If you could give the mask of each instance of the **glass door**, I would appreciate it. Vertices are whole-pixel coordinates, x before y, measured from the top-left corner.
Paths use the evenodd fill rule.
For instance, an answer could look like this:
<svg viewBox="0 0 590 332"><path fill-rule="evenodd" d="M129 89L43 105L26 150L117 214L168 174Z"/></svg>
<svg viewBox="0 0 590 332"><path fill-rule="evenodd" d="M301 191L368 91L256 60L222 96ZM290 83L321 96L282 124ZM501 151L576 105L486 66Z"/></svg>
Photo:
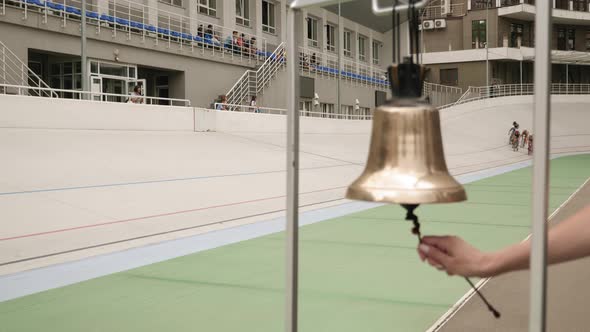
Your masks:
<svg viewBox="0 0 590 332"><path fill-rule="evenodd" d="M102 89L102 78L98 76L91 76L90 83L91 81L90 88L91 95L90 96L90 100L96 101L100 101L103 100L101 93Z"/></svg>

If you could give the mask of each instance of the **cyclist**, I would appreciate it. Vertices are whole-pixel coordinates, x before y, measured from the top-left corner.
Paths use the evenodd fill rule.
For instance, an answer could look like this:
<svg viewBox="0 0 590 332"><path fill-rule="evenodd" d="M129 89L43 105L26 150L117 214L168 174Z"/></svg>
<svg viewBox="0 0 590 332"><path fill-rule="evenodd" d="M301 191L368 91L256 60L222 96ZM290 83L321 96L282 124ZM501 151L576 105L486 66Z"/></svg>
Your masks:
<svg viewBox="0 0 590 332"><path fill-rule="evenodd" d="M518 124L516 121L513 121L513 126L510 128L509 133L509 139L508 144L511 145L513 141L512 141L514 133L518 128L519 125Z"/></svg>
<svg viewBox="0 0 590 332"><path fill-rule="evenodd" d="M519 145L520 132L516 129L513 134L513 138L512 145L513 151L518 151Z"/></svg>

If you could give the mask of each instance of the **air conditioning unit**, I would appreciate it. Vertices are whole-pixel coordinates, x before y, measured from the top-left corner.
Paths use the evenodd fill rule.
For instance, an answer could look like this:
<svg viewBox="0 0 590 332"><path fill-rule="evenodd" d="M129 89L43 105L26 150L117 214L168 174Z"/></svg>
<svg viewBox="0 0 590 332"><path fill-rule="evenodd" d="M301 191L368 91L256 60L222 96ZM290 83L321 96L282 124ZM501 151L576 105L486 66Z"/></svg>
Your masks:
<svg viewBox="0 0 590 332"><path fill-rule="evenodd" d="M436 29L441 29L446 28L447 24L445 19L437 19L434 21L434 25Z"/></svg>
<svg viewBox="0 0 590 332"><path fill-rule="evenodd" d="M425 20L422 24L423 29L425 30L429 30L434 29L434 21L432 20Z"/></svg>

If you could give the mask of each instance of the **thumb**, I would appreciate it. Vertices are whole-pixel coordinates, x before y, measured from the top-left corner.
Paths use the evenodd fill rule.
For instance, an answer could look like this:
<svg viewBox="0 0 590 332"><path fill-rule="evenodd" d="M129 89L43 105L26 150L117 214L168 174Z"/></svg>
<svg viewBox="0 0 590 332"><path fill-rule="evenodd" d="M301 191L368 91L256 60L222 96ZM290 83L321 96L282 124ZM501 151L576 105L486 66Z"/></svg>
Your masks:
<svg viewBox="0 0 590 332"><path fill-rule="evenodd" d="M444 267L448 267L451 262L451 256L450 256L435 246L429 245L424 243L419 245L419 249L422 254L428 258L437 262Z"/></svg>

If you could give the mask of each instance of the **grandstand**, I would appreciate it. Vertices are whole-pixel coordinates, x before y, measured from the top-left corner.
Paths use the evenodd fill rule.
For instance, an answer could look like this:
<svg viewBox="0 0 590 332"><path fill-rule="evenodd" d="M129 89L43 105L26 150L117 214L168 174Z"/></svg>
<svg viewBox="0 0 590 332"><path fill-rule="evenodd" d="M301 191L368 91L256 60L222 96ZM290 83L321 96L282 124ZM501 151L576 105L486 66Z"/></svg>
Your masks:
<svg viewBox="0 0 590 332"><path fill-rule="evenodd" d="M288 1L136 0L87 0L88 77L82 77L80 49L81 0L0 0L0 150L2 154L0 191L0 331L265 331L284 330L285 267L286 175L288 97L286 13ZM524 274L474 281L504 315L502 320L494 321L464 283L425 266L415 254L416 241L398 206L346 200L346 187L362 172L367 159L374 109L386 102L391 86L386 67L392 54L390 17L373 18L366 2L344 2L340 19L335 5L308 8L298 13L296 26L296 70L309 94L299 98L300 131L299 188L300 240L300 331L393 331L526 330L528 280ZM473 63L434 63L422 97L439 109L445 156L450 173L466 186L468 202L419 208L424 234L458 234L488 251L525 239L530 234L532 158L525 149L515 152L507 144L508 130L514 120L534 134L534 83L522 81L486 83L478 66L476 86L439 80L441 71L456 65L464 73ZM590 172L589 83L556 80L549 86L553 111L551 123L550 223L557 223L588 200ZM576 310L563 310L568 301L553 294L549 326L575 332L590 322L583 309L590 290L582 283L590 274L583 261L553 269L556 279L581 283L575 290L553 283ZM449 20L468 20L483 13L470 1L450 1ZM432 1L422 12L422 20L442 16L440 1ZM520 5L526 12L532 4L497 1L496 11ZM136 84L143 87L140 104L129 101ZM232 44L233 31L256 44ZM429 43L439 48L430 30ZM84 78L88 80L88 92L81 89ZM253 95L259 104L248 104Z"/></svg>

